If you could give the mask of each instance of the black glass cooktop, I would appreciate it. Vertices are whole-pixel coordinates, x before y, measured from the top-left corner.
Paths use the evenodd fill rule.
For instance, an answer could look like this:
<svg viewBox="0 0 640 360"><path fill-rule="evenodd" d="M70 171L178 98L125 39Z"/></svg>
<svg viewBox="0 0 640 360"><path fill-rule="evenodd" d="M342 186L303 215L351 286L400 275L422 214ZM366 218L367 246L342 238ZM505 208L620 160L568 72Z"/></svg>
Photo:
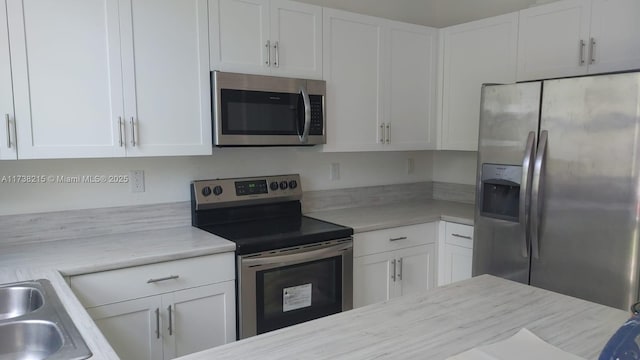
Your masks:
<svg viewBox="0 0 640 360"><path fill-rule="evenodd" d="M270 218L263 220L254 219L249 221L234 222L214 225L200 225L199 228L236 243L236 254L241 255L319 242L344 238L353 235L353 229L339 225L303 216L293 216L289 217Z"/></svg>

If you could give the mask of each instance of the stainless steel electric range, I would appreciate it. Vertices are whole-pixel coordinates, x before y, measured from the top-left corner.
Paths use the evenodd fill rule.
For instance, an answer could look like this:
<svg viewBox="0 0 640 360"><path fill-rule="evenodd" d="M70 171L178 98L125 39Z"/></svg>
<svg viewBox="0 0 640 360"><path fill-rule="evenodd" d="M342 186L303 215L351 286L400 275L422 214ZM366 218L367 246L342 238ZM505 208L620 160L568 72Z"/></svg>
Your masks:
<svg viewBox="0 0 640 360"><path fill-rule="evenodd" d="M299 174L290 175L193 181L191 187L192 225L236 243L237 307L238 338L241 339L351 309L352 302L353 246L352 237L354 229L303 216L301 210L302 193Z"/></svg>

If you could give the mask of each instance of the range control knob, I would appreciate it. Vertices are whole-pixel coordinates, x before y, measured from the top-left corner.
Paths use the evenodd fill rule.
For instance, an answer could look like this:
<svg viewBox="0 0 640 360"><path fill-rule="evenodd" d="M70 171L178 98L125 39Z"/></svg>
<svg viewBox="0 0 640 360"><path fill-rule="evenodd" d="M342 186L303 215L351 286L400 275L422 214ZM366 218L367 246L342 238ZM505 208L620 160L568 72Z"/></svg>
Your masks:
<svg viewBox="0 0 640 360"><path fill-rule="evenodd" d="M218 196L222 194L223 192L223 188L220 186L215 186L213 189L213 191L214 195Z"/></svg>
<svg viewBox="0 0 640 360"><path fill-rule="evenodd" d="M274 191L278 190L279 186L278 182L274 182L276 181L270 183L270 188L273 192Z"/></svg>
<svg viewBox="0 0 640 360"><path fill-rule="evenodd" d="M288 182L290 183L288 184L290 189L296 189L298 185L298 184L296 180L292 180Z"/></svg>
<svg viewBox="0 0 640 360"><path fill-rule="evenodd" d="M211 188L209 186L205 186L201 191L202 195L206 197L210 196L212 192Z"/></svg>
<svg viewBox="0 0 640 360"><path fill-rule="evenodd" d="M288 187L288 183L285 181L281 181L279 185L280 189L282 190L286 190Z"/></svg>

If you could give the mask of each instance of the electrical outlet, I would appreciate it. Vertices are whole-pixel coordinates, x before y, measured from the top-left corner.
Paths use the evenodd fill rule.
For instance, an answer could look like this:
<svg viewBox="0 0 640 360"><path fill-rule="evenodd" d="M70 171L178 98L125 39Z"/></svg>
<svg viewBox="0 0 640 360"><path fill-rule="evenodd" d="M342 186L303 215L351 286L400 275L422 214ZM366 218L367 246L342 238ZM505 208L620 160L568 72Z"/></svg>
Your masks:
<svg viewBox="0 0 640 360"><path fill-rule="evenodd" d="M332 181L336 181L340 179L340 164L338 163L333 163L331 164L330 173L330 178Z"/></svg>
<svg viewBox="0 0 640 360"><path fill-rule="evenodd" d="M130 173L129 179L130 183L130 188L131 192L135 193L144 192L145 190L144 171L142 170L131 170Z"/></svg>
<svg viewBox="0 0 640 360"><path fill-rule="evenodd" d="M406 168L407 174L413 174L415 169L415 165L414 160L413 158L407 158L406 164Z"/></svg>

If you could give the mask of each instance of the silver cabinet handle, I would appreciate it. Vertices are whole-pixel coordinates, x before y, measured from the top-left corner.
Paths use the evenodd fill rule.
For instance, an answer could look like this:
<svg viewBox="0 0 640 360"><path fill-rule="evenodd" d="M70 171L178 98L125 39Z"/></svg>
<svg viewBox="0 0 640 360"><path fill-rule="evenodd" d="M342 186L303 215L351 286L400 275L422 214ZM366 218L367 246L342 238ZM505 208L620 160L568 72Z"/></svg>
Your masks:
<svg viewBox="0 0 640 360"><path fill-rule="evenodd" d="M386 143L389 144L390 142L390 123L387 123L386 126L387 133L386 138Z"/></svg>
<svg viewBox="0 0 640 360"><path fill-rule="evenodd" d="M265 63L266 65L270 67L271 65L271 51L270 40L267 40L266 44L265 45L266 50L267 54L267 59Z"/></svg>
<svg viewBox="0 0 640 360"><path fill-rule="evenodd" d="M402 280L402 274L403 262L403 258L399 258L401 259L398 259L399 270L397 276L398 280Z"/></svg>
<svg viewBox="0 0 640 360"><path fill-rule="evenodd" d="M170 304L168 307L168 312L169 324L168 328L169 334L169 336L172 336L173 335L172 322L172 307Z"/></svg>
<svg viewBox="0 0 640 360"><path fill-rule="evenodd" d="M470 236L462 235L455 233L450 234L454 237L461 238L469 240L472 240L472 237Z"/></svg>
<svg viewBox="0 0 640 360"><path fill-rule="evenodd" d="M5 114L6 123L7 141L7 148L11 149L12 145L11 132L11 125L10 116L9 114Z"/></svg>
<svg viewBox="0 0 640 360"><path fill-rule="evenodd" d="M393 269L391 278L395 283L396 279L396 261L394 258L392 261L392 265Z"/></svg>
<svg viewBox="0 0 640 360"><path fill-rule="evenodd" d="M123 124L122 117L120 116L118 117L119 133L119 146L122 147L124 146L123 133Z"/></svg>
<svg viewBox="0 0 640 360"><path fill-rule="evenodd" d="M407 238L405 235L404 237L390 238L389 241L391 242L403 240L406 240Z"/></svg>
<svg viewBox="0 0 640 360"><path fill-rule="evenodd" d="M130 119L131 133L131 138L132 136L131 142L131 144L134 148L136 145L136 133L135 128L136 122L134 121L134 117L131 117Z"/></svg>
<svg viewBox="0 0 640 360"><path fill-rule="evenodd" d="M159 308L156 308L155 312L156 318L156 335L157 339L160 339L160 312Z"/></svg>
<svg viewBox="0 0 640 360"><path fill-rule="evenodd" d="M542 172L544 169L544 165L548 140L548 131L545 130L540 133L540 137L538 151L536 157L533 176L532 191L531 208L533 213L531 219L531 228L532 256L535 260L539 258L539 230L541 219L540 221L541 200L542 196L541 183L543 177Z"/></svg>
<svg viewBox="0 0 640 360"><path fill-rule="evenodd" d="M300 91L303 98L304 108L304 116L305 120L304 124L303 133L299 135L299 139L302 144L306 144L308 141L308 137L310 129L311 119L311 109L310 98L305 88L301 86Z"/></svg>
<svg viewBox="0 0 640 360"><path fill-rule="evenodd" d="M381 123L380 126L380 143L383 144L385 143L385 123Z"/></svg>
<svg viewBox="0 0 640 360"><path fill-rule="evenodd" d="M147 282L148 284L160 282L170 280L174 280L179 278L179 275L171 275L166 277L160 278L153 278L148 280Z"/></svg>
<svg viewBox="0 0 640 360"><path fill-rule="evenodd" d="M279 41L276 41L274 45L275 54L274 67L278 68L279 66Z"/></svg>
<svg viewBox="0 0 640 360"><path fill-rule="evenodd" d="M579 43L579 65L581 66L585 64L584 53L585 47L586 45L584 40L580 40Z"/></svg>
<svg viewBox="0 0 640 360"><path fill-rule="evenodd" d="M590 58L589 62L590 64L594 64L596 60L595 57L595 50L596 42L594 38L592 37L590 40L589 58Z"/></svg>
<svg viewBox="0 0 640 360"><path fill-rule="evenodd" d="M521 228L522 244L521 253L524 258L529 258L529 230L530 206L531 193L530 188L532 179L533 167L534 163L533 159L535 155L535 136L537 135L533 131L529 133L526 145L522 166L523 169L521 182L519 208L519 219Z"/></svg>

